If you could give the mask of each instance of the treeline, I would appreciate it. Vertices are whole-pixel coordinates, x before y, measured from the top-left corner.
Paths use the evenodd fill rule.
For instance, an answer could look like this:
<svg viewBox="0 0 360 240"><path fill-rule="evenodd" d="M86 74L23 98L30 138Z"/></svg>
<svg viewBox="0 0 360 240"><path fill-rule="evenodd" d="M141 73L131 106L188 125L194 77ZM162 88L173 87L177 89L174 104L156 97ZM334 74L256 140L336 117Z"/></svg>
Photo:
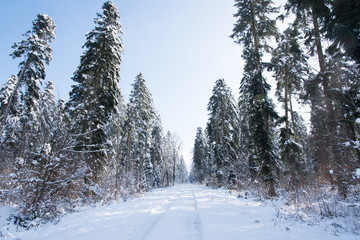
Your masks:
<svg viewBox="0 0 360 240"><path fill-rule="evenodd" d="M185 182L187 174L183 158L178 154L182 143L177 135L169 132L164 136L160 116L154 106L152 96L141 73L135 79L128 104L125 103L118 85L123 48L119 11L112 1L106 1L102 7L102 12L96 15L94 29L87 34L79 66L71 79L76 83L72 87L69 101L57 101L54 92L54 84L45 80L45 67L52 59L51 43L55 37L55 24L48 15L38 15L33 22L32 29L24 34L24 40L14 43L12 57L22 59L19 65L19 73L12 76L2 87L0 91L1 130L0 141L1 198L2 204L18 206L21 213L20 219L52 218L65 211L70 211L78 204L85 204L121 198L125 200L130 196L154 188L172 185L176 182Z"/></svg>
<svg viewBox="0 0 360 240"><path fill-rule="evenodd" d="M359 70L360 56L360 2L356 0L336 0L332 1L312 0L288 0L280 14L281 9L268 0L236 0L234 5L237 9L236 20L231 38L243 47L244 73L240 85L240 97L236 102L222 78L217 81L208 105L209 119L205 129L198 128L194 146L193 165L191 176L193 181L217 187L225 187L246 190L256 189L268 197L275 197L284 189L296 199L300 193L306 193L305 189L330 189L343 198L358 191L360 160L360 74ZM276 83L276 100L282 105L282 111L276 111L273 101L269 96L270 87L266 72L272 73ZM296 111L298 103L310 109L310 127L308 132L301 115ZM290 22L286 30L280 33L275 24L285 21Z"/></svg>

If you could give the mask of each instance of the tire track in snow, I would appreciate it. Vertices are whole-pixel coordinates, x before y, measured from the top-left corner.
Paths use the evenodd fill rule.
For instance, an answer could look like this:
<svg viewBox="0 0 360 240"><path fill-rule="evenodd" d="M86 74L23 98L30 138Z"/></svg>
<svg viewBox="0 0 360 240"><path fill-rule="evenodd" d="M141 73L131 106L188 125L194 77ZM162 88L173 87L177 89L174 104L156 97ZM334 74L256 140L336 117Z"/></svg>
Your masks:
<svg viewBox="0 0 360 240"><path fill-rule="evenodd" d="M184 189L182 189L179 195L165 206L153 208L149 213L150 215L145 222L134 229L134 231L129 234L127 239L136 240L156 239L163 240L173 238L173 239L196 240L202 240L202 225L198 208L198 204L196 196L192 187L188 186ZM173 223L172 225L168 225L169 223ZM155 214L152 212L155 211Z"/></svg>
<svg viewBox="0 0 360 240"><path fill-rule="evenodd" d="M166 205L166 207L161 210L156 210L162 213L154 215L152 215L145 223L141 225L136 229L134 229L133 233L136 235L132 236L134 234L129 234L130 239L137 240L145 240L146 238L152 230L157 224L160 220L169 210L177 200L172 200L171 202ZM149 214L153 214L151 213L153 209L151 209Z"/></svg>
<svg viewBox="0 0 360 240"><path fill-rule="evenodd" d="M195 210L194 217L194 224L195 230L198 232L199 238L197 239L202 240L202 225L200 216L198 208L198 204L197 199L194 192L192 185L191 188L191 192L193 197L194 203L194 212Z"/></svg>

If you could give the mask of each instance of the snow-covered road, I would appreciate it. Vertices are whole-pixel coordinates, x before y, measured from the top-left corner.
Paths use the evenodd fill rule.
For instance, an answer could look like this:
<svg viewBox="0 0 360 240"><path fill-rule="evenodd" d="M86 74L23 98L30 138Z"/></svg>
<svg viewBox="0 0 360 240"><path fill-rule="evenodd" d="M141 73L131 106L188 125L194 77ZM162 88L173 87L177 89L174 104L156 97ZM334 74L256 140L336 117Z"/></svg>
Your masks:
<svg viewBox="0 0 360 240"><path fill-rule="evenodd" d="M271 201L265 203L247 199L242 199L230 194L228 190L214 190L198 185L179 185L170 188L154 190L148 193L144 197L123 202L95 208L91 208L63 217L57 225L51 224L28 231L13 233L22 240L133 240L210 240L214 239L229 240L235 239L248 240L270 240L297 239L301 240L322 239L348 239L354 240L357 236L347 233L335 236L332 231L322 224L311 225L292 219L286 219L277 217L275 209Z"/></svg>

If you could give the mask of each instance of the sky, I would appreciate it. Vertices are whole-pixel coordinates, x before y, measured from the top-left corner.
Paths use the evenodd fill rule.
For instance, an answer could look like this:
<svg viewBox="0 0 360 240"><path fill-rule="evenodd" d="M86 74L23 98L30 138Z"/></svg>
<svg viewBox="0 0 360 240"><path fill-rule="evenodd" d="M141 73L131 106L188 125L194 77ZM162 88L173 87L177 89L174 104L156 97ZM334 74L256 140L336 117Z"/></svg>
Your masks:
<svg viewBox="0 0 360 240"><path fill-rule="evenodd" d="M113 0L120 12L122 28L125 34L122 38L124 45L123 61L120 67L121 80L119 86L127 103L135 76L142 71L148 87L153 96L155 106L161 117L165 134L168 130L178 135L182 140L182 148L181 152L188 164L192 161L192 151L197 127L205 128L208 117L207 106L215 81L223 77L237 100L244 62L241 57L242 51L240 46L234 43L230 36L236 19L232 16L236 11L233 0ZM82 46L85 42L85 34L95 27L93 20L101 9L104 0L0 0L0 31L2 35L0 39L0 84L6 82L11 75L18 73L18 65L21 59L13 59L9 56L13 43L24 39L22 34L31 29L33 21L40 12L51 16L56 25L56 38L51 45L53 49L53 59L46 68L46 79L55 83L57 90L57 97L68 101L70 88L75 83L70 79L79 64L82 53Z"/></svg>

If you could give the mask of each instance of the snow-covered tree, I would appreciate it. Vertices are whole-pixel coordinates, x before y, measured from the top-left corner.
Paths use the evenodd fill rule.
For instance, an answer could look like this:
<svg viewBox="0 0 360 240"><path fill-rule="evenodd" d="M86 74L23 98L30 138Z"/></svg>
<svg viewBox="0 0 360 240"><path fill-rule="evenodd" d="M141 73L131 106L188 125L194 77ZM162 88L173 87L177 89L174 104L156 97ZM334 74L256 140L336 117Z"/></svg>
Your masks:
<svg viewBox="0 0 360 240"><path fill-rule="evenodd" d="M1 90L1 130L1 148L4 165L7 170L2 173L7 173L12 179L7 179L9 184L5 187L10 190L11 200L22 207L22 211L28 218L32 218L42 216L40 204L44 203L41 195L43 187L37 184L38 176L43 176L43 174L39 174L37 162L43 149L47 148L47 144L44 144L44 135L49 136L50 132L43 129L44 116L42 110L43 99L42 98L41 86L45 78L45 64L49 64L52 58L52 51L50 44L55 37L55 24L49 16L44 14L39 14L33 22L33 28L24 35L25 39L13 45L14 52L10 55L14 58L23 58L19 65L20 70L17 76L12 76L8 82Z"/></svg>
<svg viewBox="0 0 360 240"><path fill-rule="evenodd" d="M206 173L207 173L206 169L207 151L208 151L205 138L201 127L198 127L196 133L196 134L193 151L193 164L191 172L192 177L192 181L196 182L201 183L204 181Z"/></svg>
<svg viewBox="0 0 360 240"><path fill-rule="evenodd" d="M164 173L162 177L163 186L169 186L174 185L176 181L178 168L180 161L180 157L181 157L179 152L182 146L182 142L180 138L177 134L173 133L169 130L165 136L164 135L163 148L163 155L164 169Z"/></svg>
<svg viewBox="0 0 360 240"><path fill-rule="evenodd" d="M45 77L45 64L48 64L52 58L52 50L49 44L55 37L55 24L49 16L44 14L39 14L33 22L33 26L31 30L24 34L25 39L13 45L14 52L10 55L14 58L23 58L19 65L20 70L17 76L12 76L1 90L1 105L0 109L1 113L0 118L1 122L0 129L2 146L10 146L2 156L7 155L13 159L17 157L24 158L25 152L31 152L33 146L32 142L34 138L32 135L37 128L37 120L39 107L38 103L40 96L40 86Z"/></svg>
<svg viewBox="0 0 360 240"><path fill-rule="evenodd" d="M298 188L303 181L304 161L303 155L304 143L304 139L306 132L300 116L295 111L293 105L294 100L299 100L295 97L303 93L303 83L309 75L308 58L303 52L299 44L299 39L301 35L295 23L283 32L281 36L280 41L276 49L272 53L271 63L269 68L274 71L274 77L277 82L276 94L279 102L283 103L284 115L278 122L282 125L280 129L279 150L280 158L285 167L285 176L289 176L283 179L289 189L294 190Z"/></svg>
<svg viewBox="0 0 360 240"><path fill-rule="evenodd" d="M161 175L162 177L164 171L163 154L163 133L161 120L159 115L157 114L153 127L151 135L151 146L150 150L151 162L153 166L153 187L161 187Z"/></svg>
<svg viewBox="0 0 360 240"><path fill-rule="evenodd" d="M234 26L232 37L238 43L243 45L243 57L246 62L244 69L244 75L241 82L239 103L242 117L241 121L242 129L242 134L246 134L248 139L246 145L248 153L250 167L254 178L260 177L264 181L268 197L276 196L275 188L277 167L277 154L275 153L274 134L274 121L277 117L272 101L268 98L268 93L270 86L264 77L264 70L262 58L264 53L269 50L268 39L272 37L278 37L278 33L276 27L276 21L270 18L272 14L277 13L277 8L273 8L273 1L253 0L236 0L235 5L237 12L234 16L238 19Z"/></svg>
<svg viewBox="0 0 360 240"><path fill-rule="evenodd" d="M326 25L326 35L328 39L332 40L332 49L343 48L345 51L346 55L351 57L358 64L360 64L360 27L359 20L358 16L360 15L360 5L359 1L355 0L337 0L335 1L330 1L326 4L331 4L331 14Z"/></svg>
<svg viewBox="0 0 360 240"><path fill-rule="evenodd" d="M217 172L216 174L218 185L222 186L230 184L234 177L232 173L232 168L237 160L237 147L236 136L238 129L238 119L235 105L235 101L230 90L223 79L216 80L216 82L212 92L213 92L208 104L209 119L206 128L206 132L209 143L208 144L210 149L213 153L214 159L216 166Z"/></svg>
<svg viewBox="0 0 360 240"><path fill-rule="evenodd" d="M341 124L344 114L341 108L343 97L341 90L351 85L351 80L344 76L343 72L347 61L346 54L357 62L357 46L350 43L354 43L354 38L345 37L348 34L354 33L353 37L357 37L356 31L356 24L352 18L347 16L341 19L338 18L338 11L352 12L349 8L350 5L357 6L345 0L341 5L340 1L332 2L309 0L304 1L294 0L289 0L285 8L296 14L297 20L302 25L306 35L306 39L305 44L310 51L318 60L318 72L306 82L305 88L311 105L311 136L310 134L311 157L315 164L315 168L318 182L326 182L336 185L342 196L346 196L347 192L347 183L351 177L348 169L343 166L353 166L352 154L341 150L342 140L346 138L351 131L348 125ZM331 46L325 52L324 41L327 37L330 41ZM344 46L344 37L348 39L350 45ZM346 34L340 35L338 34L345 30ZM346 27L341 24L347 23ZM342 7L339 10L339 3Z"/></svg>
<svg viewBox="0 0 360 240"><path fill-rule="evenodd" d="M130 94L130 98L127 110L127 120L125 125L127 137L126 166L130 171L134 178L133 180L134 188L138 191L146 190L153 186L153 166L151 162L151 154L150 156L151 146L152 131L156 117L156 112L153 101L152 95L147 87L143 76L141 73L136 76L134 83L132 84L133 88Z"/></svg>
<svg viewBox="0 0 360 240"><path fill-rule="evenodd" d="M188 178L188 171L186 166L185 161L183 156L180 156L179 161L176 168L176 183L183 184L187 182Z"/></svg>
<svg viewBox="0 0 360 240"><path fill-rule="evenodd" d="M119 22L120 16L117 8L112 1L108 1L103 4L101 13L94 19L95 28L86 35L86 41L83 47L85 52L81 57L79 66L72 79L77 84L73 86L70 95L70 99L67 105L68 112L71 118L72 132L76 139L75 151L79 152L81 158L85 158L89 170L88 177L84 180L91 185L95 185L100 183L100 176L112 150L111 134L107 130L118 113L118 107L121 94L118 85L120 78L120 64L122 60L121 55L123 51L123 46L121 38L122 30Z"/></svg>
<svg viewBox="0 0 360 240"><path fill-rule="evenodd" d="M12 47L15 51L10 55L14 58L23 58L19 65L20 70L16 78L12 77L12 88L11 92L8 92L7 100L2 102L1 111L1 124L0 132L3 133L7 119L7 118L21 88L23 87L25 92L21 96L27 111L30 112L36 109L36 102L39 98L40 85L45 78L45 64L49 64L52 58L52 50L49 44L55 37L55 25L50 16L43 14L39 14L33 22L33 26L31 30L24 34L25 40L15 43Z"/></svg>

